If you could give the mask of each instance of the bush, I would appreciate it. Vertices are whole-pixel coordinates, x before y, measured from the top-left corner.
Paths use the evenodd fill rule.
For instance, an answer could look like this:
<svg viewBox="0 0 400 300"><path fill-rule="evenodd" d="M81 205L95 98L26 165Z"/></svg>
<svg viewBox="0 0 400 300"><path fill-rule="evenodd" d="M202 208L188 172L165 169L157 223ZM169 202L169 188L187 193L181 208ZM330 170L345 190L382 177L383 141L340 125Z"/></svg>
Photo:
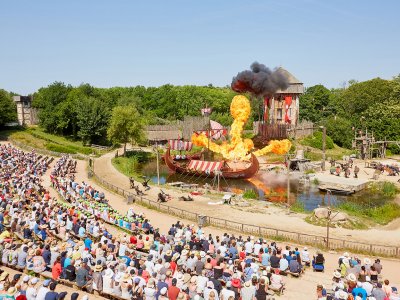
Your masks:
<svg viewBox="0 0 400 300"><path fill-rule="evenodd" d="M48 143L50 144L46 144L46 148L47 150L62 153L76 154L78 153L74 150L70 148L59 145L52 144Z"/></svg>
<svg viewBox="0 0 400 300"><path fill-rule="evenodd" d="M83 154L88 155L92 154L92 148L90 147L82 147L80 148L79 148L78 152L82 153Z"/></svg>
<svg viewBox="0 0 400 300"><path fill-rule="evenodd" d="M386 182L386 180L383 184L382 191L383 195L386 196L394 197L396 194L396 188L395 184L391 182Z"/></svg>
<svg viewBox="0 0 400 300"><path fill-rule="evenodd" d="M309 174L314 173L316 172L312 169L310 169L306 171L305 174Z"/></svg>
<svg viewBox="0 0 400 300"><path fill-rule="evenodd" d="M303 140L310 146L321 150L323 149L323 133L321 132L314 132L312 138L307 138ZM326 136L326 149L332 149L334 148L334 144L331 138L327 135Z"/></svg>
<svg viewBox="0 0 400 300"><path fill-rule="evenodd" d="M257 199L256 192L255 194L254 190L250 189L251 190L246 190L243 194L243 198L246 199Z"/></svg>

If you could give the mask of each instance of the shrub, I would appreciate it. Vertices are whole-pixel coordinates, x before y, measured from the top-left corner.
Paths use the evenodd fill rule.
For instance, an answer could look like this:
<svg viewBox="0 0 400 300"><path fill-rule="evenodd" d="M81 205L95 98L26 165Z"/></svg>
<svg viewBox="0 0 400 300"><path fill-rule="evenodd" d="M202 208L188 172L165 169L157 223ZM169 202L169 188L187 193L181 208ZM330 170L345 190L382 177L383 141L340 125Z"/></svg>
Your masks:
<svg viewBox="0 0 400 300"><path fill-rule="evenodd" d="M314 132L312 138L306 138L304 141L309 145L312 147L322 150L323 148L323 133L321 132ZM334 148L334 144L331 138L327 135L326 136L326 149L332 149Z"/></svg>
<svg viewBox="0 0 400 300"><path fill-rule="evenodd" d="M50 144L46 144L46 148L47 150L62 153L76 154L78 153L74 150L70 148L59 145L52 144L48 143Z"/></svg>
<svg viewBox="0 0 400 300"><path fill-rule="evenodd" d="M255 190L249 189L251 190L246 190L243 194L243 198L246 199L257 199L257 197L254 191Z"/></svg>
<svg viewBox="0 0 400 300"><path fill-rule="evenodd" d="M88 147L82 147L80 148L79 148L78 152L82 153L83 154L88 155L92 154L92 148Z"/></svg>
<svg viewBox="0 0 400 300"><path fill-rule="evenodd" d="M393 197L396 195L396 188L394 184L394 183L385 181L383 184L382 188L382 192L384 196L388 196Z"/></svg>
<svg viewBox="0 0 400 300"><path fill-rule="evenodd" d="M306 174L310 174L315 173L315 171L311 169L308 170L304 173Z"/></svg>
<svg viewBox="0 0 400 300"><path fill-rule="evenodd" d="M315 185L319 185L319 181L318 178L314 178L314 183Z"/></svg>

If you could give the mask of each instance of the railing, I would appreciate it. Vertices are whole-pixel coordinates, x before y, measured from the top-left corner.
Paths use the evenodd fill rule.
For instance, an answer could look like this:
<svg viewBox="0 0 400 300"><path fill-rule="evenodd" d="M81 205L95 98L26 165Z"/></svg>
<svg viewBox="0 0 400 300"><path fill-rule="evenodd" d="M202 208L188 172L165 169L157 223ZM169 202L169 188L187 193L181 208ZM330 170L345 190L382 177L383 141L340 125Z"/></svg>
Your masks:
<svg viewBox="0 0 400 300"><path fill-rule="evenodd" d="M316 247L324 247L326 244L326 236L316 235L273 228L238 222L210 216L206 216L208 225L219 227L253 235L257 235L271 238L277 240L287 240L302 244L314 245ZM138 196L131 192L110 183L106 181L96 174L92 167L93 166L91 158L89 158L89 168L96 179L104 186L124 196L131 195L135 200L145 206L163 212L185 219L197 221L200 214L154 201L142 196ZM348 249L354 252L367 252L373 255L381 255L399 257L399 246L395 246L362 242L352 241L331 237L329 239L329 248L333 250L341 250Z"/></svg>
<svg viewBox="0 0 400 300"><path fill-rule="evenodd" d="M41 149L31 147L13 139L13 138L6 136L0 135L0 140L13 142L12 143L15 145L21 148L29 151L34 150L35 152L47 155L60 157L63 155L71 156L72 158L79 159L89 159L89 156L81 154L75 154L63 153L52 151Z"/></svg>

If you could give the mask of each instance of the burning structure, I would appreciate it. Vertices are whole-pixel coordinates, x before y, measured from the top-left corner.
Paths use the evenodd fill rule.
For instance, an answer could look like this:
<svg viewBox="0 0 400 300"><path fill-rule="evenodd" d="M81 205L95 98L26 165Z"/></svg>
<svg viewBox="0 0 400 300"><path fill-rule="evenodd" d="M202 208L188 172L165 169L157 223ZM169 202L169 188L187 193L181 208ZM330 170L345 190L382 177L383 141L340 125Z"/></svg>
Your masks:
<svg viewBox="0 0 400 300"><path fill-rule="evenodd" d="M231 86L234 91L241 93L250 93L253 97L264 100L264 120L272 124L277 123L281 124L288 123L297 124L299 115L299 95L303 93L303 83L298 80L289 72L281 67L274 72L265 65L255 62L250 66L250 70L246 70L238 73L232 80Z"/></svg>
<svg viewBox="0 0 400 300"><path fill-rule="evenodd" d="M230 143L226 142L221 145L211 142L210 142L205 134L199 134L194 133L191 138L191 142L198 146L209 147L211 151L219 153L223 155L223 157L229 160L249 160L251 156L249 152L254 146L253 141L249 139L242 139L242 132L245 124L249 117L251 109L249 100L245 96L239 95L232 99L230 110L234 120L232 124L230 133L231 139ZM269 145L252 153L256 156L260 156L270 152L278 154L283 154L287 152L291 145L291 143L287 140L280 141L271 141Z"/></svg>

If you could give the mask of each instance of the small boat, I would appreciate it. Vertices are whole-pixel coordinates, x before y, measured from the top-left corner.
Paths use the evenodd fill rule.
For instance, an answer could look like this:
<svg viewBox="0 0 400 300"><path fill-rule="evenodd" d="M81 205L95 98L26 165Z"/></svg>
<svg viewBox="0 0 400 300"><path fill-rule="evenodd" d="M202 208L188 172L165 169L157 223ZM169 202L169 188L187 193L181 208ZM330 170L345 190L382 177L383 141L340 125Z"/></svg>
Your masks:
<svg viewBox="0 0 400 300"><path fill-rule="evenodd" d="M182 161L193 160L200 160L203 154L204 153L200 152L195 154L191 154L185 155L186 154L180 155L170 155L171 159L176 160ZM162 155L161 158L163 160L165 160L165 156Z"/></svg>
<svg viewBox="0 0 400 300"><path fill-rule="evenodd" d="M169 147L165 155L165 160L166 164L170 170L177 173L186 174L190 174L195 175L200 177L204 177L213 178L215 175L215 171L222 171L222 176L226 179L245 179L253 177L258 171L259 167L259 163L256 157L251 153L251 164L248 168L241 170L234 171L230 171L228 166L225 161L221 162L201 161L196 161L191 160L185 167L181 166L175 161L171 159L170 153L170 149Z"/></svg>

